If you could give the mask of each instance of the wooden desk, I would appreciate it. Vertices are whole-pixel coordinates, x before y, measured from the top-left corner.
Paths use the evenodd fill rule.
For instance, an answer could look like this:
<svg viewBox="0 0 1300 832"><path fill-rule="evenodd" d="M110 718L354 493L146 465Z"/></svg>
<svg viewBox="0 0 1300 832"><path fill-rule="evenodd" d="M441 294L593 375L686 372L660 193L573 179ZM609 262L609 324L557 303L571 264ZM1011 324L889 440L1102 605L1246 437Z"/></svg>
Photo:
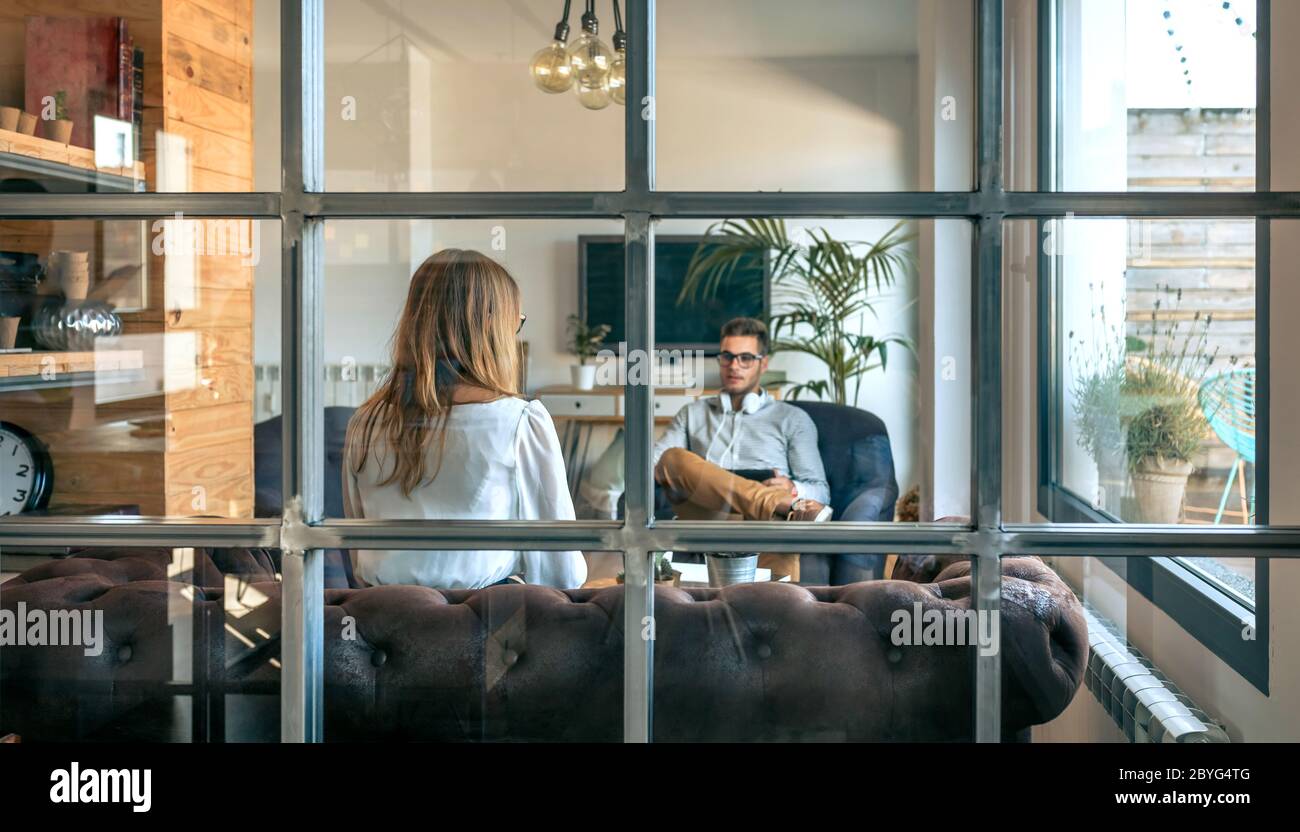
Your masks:
<svg viewBox="0 0 1300 832"><path fill-rule="evenodd" d="M581 423L622 425L625 418L624 387L599 387L586 391L565 384L540 388L534 395L555 419L564 419ZM717 395L720 388L656 387L654 393L654 420L656 424L668 424L680 409L699 398ZM767 392L775 399L780 399L780 386L766 387Z"/></svg>
<svg viewBox="0 0 1300 832"><path fill-rule="evenodd" d="M606 426L615 429L611 436L616 437L625 420L624 387L611 386L584 390L568 385L542 387L534 393L534 398L540 400L555 420L564 422L561 440L571 493L576 494L591 451L592 435L597 427ZM655 387L653 400L654 425L667 426L681 409L701 397L717 395L720 388ZM774 398L780 399L780 386L773 385L765 389Z"/></svg>

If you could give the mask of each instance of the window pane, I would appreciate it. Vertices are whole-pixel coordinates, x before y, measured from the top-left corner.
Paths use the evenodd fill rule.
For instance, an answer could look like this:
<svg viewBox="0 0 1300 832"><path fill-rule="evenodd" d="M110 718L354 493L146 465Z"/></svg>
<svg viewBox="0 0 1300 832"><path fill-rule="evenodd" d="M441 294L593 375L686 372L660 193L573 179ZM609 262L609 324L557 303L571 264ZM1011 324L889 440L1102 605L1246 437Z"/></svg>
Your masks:
<svg viewBox="0 0 1300 832"><path fill-rule="evenodd" d="M468 741L619 742L623 740L624 661L622 555L618 552L587 552L591 576L584 587L558 591L514 582L479 589L379 586L350 590L326 589L324 597L324 734L326 741L377 742L463 742ZM447 552L425 551L418 554L431 560L447 556ZM564 552L550 552L547 557L564 557Z"/></svg>
<svg viewBox="0 0 1300 832"><path fill-rule="evenodd" d="M1009 222L1006 237L1008 330L1031 340L1039 313L1047 318L1036 332L1049 339L1038 352L1048 397L1031 410L1038 367L1011 344L1006 353L1009 379L1026 392L1010 398L1005 414L1007 432L1043 429L1046 454L1035 460L1018 447L1005 448L1009 516L1033 522L1033 507L1057 522L1092 521L1195 525L1256 524L1256 402L1267 380L1257 377L1255 220L1238 218L1066 219ZM1203 579L1248 607L1254 603L1254 560L1193 558L1185 564ZM1043 494L1016 493L1016 475L1034 483L1034 463L1048 466L1040 473L1048 488ZM1050 295L1038 306L1032 283L1019 276L1046 270L1037 287Z"/></svg>
<svg viewBox="0 0 1300 832"><path fill-rule="evenodd" d="M0 412L5 422L0 437L3 481L0 515L124 515L245 518L279 515L279 423L258 424L259 396L278 398L278 379L257 378L254 361L278 363L280 348L278 301L280 288L279 223L268 221L169 218L156 220L9 220L0 225L0 336ZM266 457L274 457L274 470L262 466ZM259 302L274 296L274 306Z"/></svg>
<svg viewBox="0 0 1300 832"><path fill-rule="evenodd" d="M278 189L280 180L279 1L214 4L135 3L128 9L112 1L60 2L4 5L0 12L0 111L0 192L234 192Z"/></svg>
<svg viewBox="0 0 1300 832"><path fill-rule="evenodd" d="M557 385L571 385L580 365L570 320L578 312L580 241L590 234L622 237L622 221L329 221L324 228L325 336L326 515L379 519L572 520L593 516L578 491L585 458L595 459L622 429L622 410L616 398L606 398L607 409L562 410L546 392ZM570 569L555 572L526 554L530 566L521 566L513 553L480 553L453 566L418 554L363 553L361 568L371 582L396 582L369 570L407 558L411 570L433 569L419 581L441 586L477 586L507 577L515 570L532 567L534 581L573 588L582 583L580 558L571 555ZM407 402L399 420L392 402Z"/></svg>
<svg viewBox="0 0 1300 832"><path fill-rule="evenodd" d="M20 621L23 634L5 642L0 677L0 725L26 742L277 742L280 735L280 552L273 549L6 547L0 558L0 607L7 619Z"/></svg>
<svg viewBox="0 0 1300 832"><path fill-rule="evenodd" d="M1055 173L1045 189L1091 191L1249 191L1255 189L1255 103L1256 77L1255 4L1250 2L1218 3L1193 0L1061 0L1056 18Z"/></svg>
<svg viewBox="0 0 1300 832"><path fill-rule="evenodd" d="M1254 220L1170 220L1065 220L1056 223L1064 250L1052 260L1059 270L1062 374L1061 483L1095 508L1123 521L1153 523L1252 524L1255 456L1255 321Z"/></svg>
<svg viewBox="0 0 1300 832"><path fill-rule="evenodd" d="M1012 559L1004 563L1003 606L999 617L974 615L967 559L955 556L910 555L886 558L889 580L838 586L801 587L780 576L775 555L743 552L671 553L657 555L661 577L655 604L654 735L655 740L780 741L969 741L973 734L973 661L977 653L1002 653L1004 739L1024 739L1031 726L1051 721L1079 695L1087 657L1086 634L1078 601L1068 587L1037 559Z"/></svg>
<svg viewBox="0 0 1300 832"><path fill-rule="evenodd" d="M970 189L972 182L973 126L976 118L973 79L974 29L972 4L905 0L773 2L661 0L656 7L656 53L657 187L666 190L922 191Z"/></svg>
<svg viewBox="0 0 1300 832"><path fill-rule="evenodd" d="M765 220L738 218L724 221L662 220L655 230L656 354L649 363L655 378L656 516L660 519L769 519L785 517L795 499L831 506L833 521L967 521L970 513L970 224L964 220L817 219ZM608 349L598 357L597 378L613 384L642 359L621 352L621 262L604 265L598 242L589 243L586 313L589 325L613 324ZM803 582L844 583L862 579L860 570L838 568L849 560L806 554L790 572ZM584 484L614 510L623 482L598 464Z"/></svg>
<svg viewBox="0 0 1300 832"><path fill-rule="evenodd" d="M324 110L326 189L340 191L459 191L620 190L623 185L624 107L606 96L602 72L589 72L595 83L592 96L605 104L600 110L589 109L579 100L576 83L563 93L549 94L538 87L530 70L536 53L551 46L563 5L483 0L469 4L447 0L391 5L349 0L325 3L325 71ZM613 68L612 38L616 29L607 4L600 4L597 35ZM571 16L567 46L576 47L583 32L577 9Z"/></svg>
<svg viewBox="0 0 1300 832"><path fill-rule="evenodd" d="M1183 617L1189 607L1203 623L1215 608L1201 601L1184 606L1186 580L1145 558L1107 559L1065 557L1048 559L1084 604L1089 647L1083 688L1060 716L1034 730L1034 742L1212 742L1271 741L1287 728L1287 716L1279 711L1276 721L1240 670L1252 661L1245 657L1259 646L1254 615L1238 607L1242 617L1228 616L1222 623L1226 634L1220 639L1190 632ZM1224 658L1224 648L1240 655L1242 663ZM1266 658L1263 676L1267 680Z"/></svg>

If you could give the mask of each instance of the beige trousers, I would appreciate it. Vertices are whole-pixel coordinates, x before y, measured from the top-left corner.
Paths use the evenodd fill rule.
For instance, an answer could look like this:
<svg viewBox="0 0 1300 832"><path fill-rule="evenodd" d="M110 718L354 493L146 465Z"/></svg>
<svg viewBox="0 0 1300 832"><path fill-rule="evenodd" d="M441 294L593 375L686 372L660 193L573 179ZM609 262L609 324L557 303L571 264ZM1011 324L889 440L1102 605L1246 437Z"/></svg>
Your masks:
<svg viewBox="0 0 1300 832"><path fill-rule="evenodd" d="M688 520L775 520L776 508L787 495L783 489L738 476L685 449L672 447L662 455L655 469L655 479L663 487L679 518ZM757 565L772 570L774 580L787 576L793 581L799 580L799 554L761 553Z"/></svg>

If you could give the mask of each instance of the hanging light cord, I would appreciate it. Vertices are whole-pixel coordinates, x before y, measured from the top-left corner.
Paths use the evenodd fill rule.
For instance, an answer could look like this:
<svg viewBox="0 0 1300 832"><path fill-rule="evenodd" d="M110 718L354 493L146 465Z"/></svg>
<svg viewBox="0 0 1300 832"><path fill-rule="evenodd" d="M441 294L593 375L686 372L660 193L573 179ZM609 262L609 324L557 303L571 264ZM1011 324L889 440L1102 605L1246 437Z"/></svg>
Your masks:
<svg viewBox="0 0 1300 832"><path fill-rule="evenodd" d="M554 39L563 42L567 42L570 31L569 21L571 0L565 0L564 5L563 16L556 25L555 30Z"/></svg>

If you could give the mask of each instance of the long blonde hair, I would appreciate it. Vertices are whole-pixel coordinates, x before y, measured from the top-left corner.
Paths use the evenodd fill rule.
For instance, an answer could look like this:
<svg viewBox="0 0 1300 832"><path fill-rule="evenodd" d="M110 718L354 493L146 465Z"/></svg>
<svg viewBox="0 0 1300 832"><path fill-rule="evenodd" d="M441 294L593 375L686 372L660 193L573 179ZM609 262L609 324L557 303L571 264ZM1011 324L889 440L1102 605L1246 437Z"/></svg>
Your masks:
<svg viewBox="0 0 1300 832"><path fill-rule="evenodd" d="M521 321L518 284L503 266L476 250L444 249L426 259L413 274L404 310L392 341L392 369L373 395L360 407L350 422L347 449L359 449L359 455L350 454L357 474L364 469L377 437L382 438L395 459L392 469L378 485L399 482L406 497L424 482L438 476L455 386L463 384L489 391L499 396L517 396L519 352L516 336ZM426 472L426 454L435 441L438 447L432 472Z"/></svg>

